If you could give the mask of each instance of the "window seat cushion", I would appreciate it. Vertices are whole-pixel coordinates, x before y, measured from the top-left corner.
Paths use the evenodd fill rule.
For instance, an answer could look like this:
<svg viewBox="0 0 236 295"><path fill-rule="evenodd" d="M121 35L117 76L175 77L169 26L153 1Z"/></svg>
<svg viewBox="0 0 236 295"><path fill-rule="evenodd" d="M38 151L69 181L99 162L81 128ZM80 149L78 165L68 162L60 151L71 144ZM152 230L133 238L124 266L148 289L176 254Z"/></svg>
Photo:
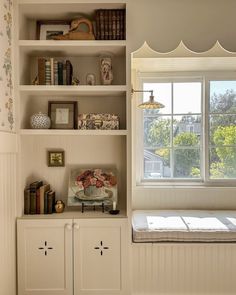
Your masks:
<svg viewBox="0 0 236 295"><path fill-rule="evenodd" d="M134 210L132 219L133 233L133 242L212 242L236 242L236 211L224 210L211 211L199 210Z"/></svg>

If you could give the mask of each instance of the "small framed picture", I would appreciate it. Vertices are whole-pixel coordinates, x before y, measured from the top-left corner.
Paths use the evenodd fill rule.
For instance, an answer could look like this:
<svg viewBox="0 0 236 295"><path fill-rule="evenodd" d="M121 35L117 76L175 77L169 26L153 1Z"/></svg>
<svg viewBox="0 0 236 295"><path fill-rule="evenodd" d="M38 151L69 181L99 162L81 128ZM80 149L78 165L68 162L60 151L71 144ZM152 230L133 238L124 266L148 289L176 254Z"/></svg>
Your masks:
<svg viewBox="0 0 236 295"><path fill-rule="evenodd" d="M36 35L36 39L39 40L53 40L54 38L55 37L59 35L63 35L69 32L70 26L70 21L62 20L41 20L37 21Z"/></svg>
<svg viewBox="0 0 236 295"><path fill-rule="evenodd" d="M48 151L48 166L51 167L63 167L65 166L64 151L60 151L55 150L51 151Z"/></svg>
<svg viewBox="0 0 236 295"><path fill-rule="evenodd" d="M51 129L77 129L77 116L78 112L77 103L76 101L49 101L48 104L48 114L51 120Z"/></svg>

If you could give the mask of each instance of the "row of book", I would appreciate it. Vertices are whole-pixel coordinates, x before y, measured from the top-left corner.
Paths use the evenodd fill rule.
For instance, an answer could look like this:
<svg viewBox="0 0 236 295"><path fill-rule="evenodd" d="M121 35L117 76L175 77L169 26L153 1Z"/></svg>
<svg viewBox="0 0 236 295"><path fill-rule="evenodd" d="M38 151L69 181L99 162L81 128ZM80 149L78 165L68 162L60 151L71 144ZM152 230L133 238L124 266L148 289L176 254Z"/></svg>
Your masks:
<svg viewBox="0 0 236 295"><path fill-rule="evenodd" d="M53 58L39 58L38 61L38 84L41 85L72 85L73 67L70 61L68 60L64 61L60 61L56 60Z"/></svg>
<svg viewBox="0 0 236 295"><path fill-rule="evenodd" d="M43 181L35 181L25 188L24 193L24 214L50 214L54 212L55 212L55 191L51 190L50 188L50 184L43 184Z"/></svg>
<svg viewBox="0 0 236 295"><path fill-rule="evenodd" d="M95 20L96 24L96 31L95 35L97 40L125 40L126 36L125 32L126 30L126 24L125 26L126 20L125 9L98 9L100 10L96 10Z"/></svg>

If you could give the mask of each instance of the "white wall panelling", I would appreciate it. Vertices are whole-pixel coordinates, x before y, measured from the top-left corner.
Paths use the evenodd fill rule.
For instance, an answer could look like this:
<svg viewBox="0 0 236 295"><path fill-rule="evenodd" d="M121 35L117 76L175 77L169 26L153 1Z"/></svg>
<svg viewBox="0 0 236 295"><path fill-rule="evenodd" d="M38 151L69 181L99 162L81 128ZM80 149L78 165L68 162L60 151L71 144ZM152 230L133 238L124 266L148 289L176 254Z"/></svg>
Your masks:
<svg viewBox="0 0 236 295"><path fill-rule="evenodd" d="M16 294L16 256L15 254L16 250L15 227L15 219L17 214L16 205L17 207L16 192L16 154L12 153L0 153L0 278L1 294L14 295ZM4 138L0 135L0 139L1 143Z"/></svg>
<svg viewBox="0 0 236 295"><path fill-rule="evenodd" d="M159 243L151 244L132 244L132 264L133 276L132 280L133 288L132 294L138 295L157 294L219 294L223 295L228 294L234 294L236 289L236 283L234 275L236 270L236 245L231 243L227 244L215 244L169 243Z"/></svg>

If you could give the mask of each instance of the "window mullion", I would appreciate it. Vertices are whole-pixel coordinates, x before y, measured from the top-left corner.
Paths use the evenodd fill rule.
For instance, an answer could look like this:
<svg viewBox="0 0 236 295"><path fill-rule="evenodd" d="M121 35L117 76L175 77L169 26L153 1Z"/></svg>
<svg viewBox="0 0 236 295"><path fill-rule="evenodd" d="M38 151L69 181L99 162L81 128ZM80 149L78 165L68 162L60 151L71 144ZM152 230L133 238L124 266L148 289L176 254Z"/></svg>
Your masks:
<svg viewBox="0 0 236 295"><path fill-rule="evenodd" d="M204 151L203 155L204 165L203 174L204 180L205 182L209 181L210 172L209 163L209 111L210 91L210 84L208 79L205 79L205 90L204 92L205 94L203 108L204 106L203 113L204 124L203 137Z"/></svg>
<svg viewBox="0 0 236 295"><path fill-rule="evenodd" d="M171 179L175 178L174 177L174 156L173 139L173 108L174 110L173 103L173 99L174 93L173 95L174 89L173 84L175 83L171 82L171 129L170 140L171 138L170 142L171 146L170 147L170 163Z"/></svg>

